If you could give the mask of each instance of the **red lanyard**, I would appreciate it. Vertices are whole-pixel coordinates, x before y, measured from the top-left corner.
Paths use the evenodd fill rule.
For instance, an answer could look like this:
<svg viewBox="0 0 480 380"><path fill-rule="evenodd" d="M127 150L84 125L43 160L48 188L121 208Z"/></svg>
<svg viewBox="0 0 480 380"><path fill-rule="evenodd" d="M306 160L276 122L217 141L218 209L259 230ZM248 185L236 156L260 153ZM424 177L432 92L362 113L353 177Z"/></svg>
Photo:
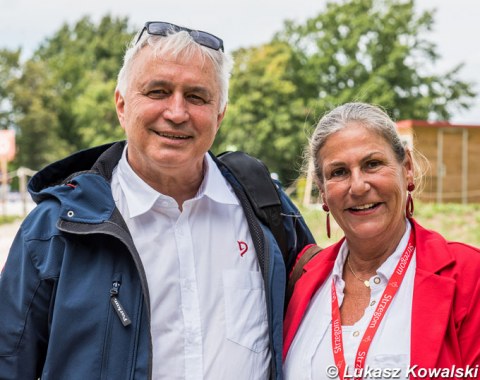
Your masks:
<svg viewBox="0 0 480 380"><path fill-rule="evenodd" d="M365 363L366 357L372 341L384 316L404 278L415 249L415 244L414 231L412 230L408 243L384 291L373 315L359 345L354 363L355 373L361 373ZM346 365L345 361L342 334L342 327L341 323L340 310L337 297L334 280L332 278L332 292L331 296L332 302L332 347L336 366L338 369L338 375L341 380L344 379Z"/></svg>

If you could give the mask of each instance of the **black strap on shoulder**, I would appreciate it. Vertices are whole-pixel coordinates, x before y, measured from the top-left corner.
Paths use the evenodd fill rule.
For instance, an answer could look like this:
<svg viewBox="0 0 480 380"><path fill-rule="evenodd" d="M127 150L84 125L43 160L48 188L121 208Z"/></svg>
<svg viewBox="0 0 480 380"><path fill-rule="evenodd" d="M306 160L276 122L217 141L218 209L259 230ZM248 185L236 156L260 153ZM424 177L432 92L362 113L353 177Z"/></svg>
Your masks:
<svg viewBox="0 0 480 380"><path fill-rule="evenodd" d="M286 234L283 224L281 202L277 187L271 178L270 172L263 162L243 152L237 151L233 152L224 152L216 157L230 170L237 180L242 186L253 209L258 218L271 230L285 258L288 252Z"/></svg>

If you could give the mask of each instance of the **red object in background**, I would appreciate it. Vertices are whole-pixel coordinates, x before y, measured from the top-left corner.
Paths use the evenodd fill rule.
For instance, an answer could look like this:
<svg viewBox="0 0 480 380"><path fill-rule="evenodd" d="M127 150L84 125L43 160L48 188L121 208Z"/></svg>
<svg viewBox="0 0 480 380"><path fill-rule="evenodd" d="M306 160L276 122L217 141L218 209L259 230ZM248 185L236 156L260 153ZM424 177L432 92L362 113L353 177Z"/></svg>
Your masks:
<svg viewBox="0 0 480 380"><path fill-rule="evenodd" d="M0 130L0 159L3 160L12 161L15 156L15 134L13 130Z"/></svg>

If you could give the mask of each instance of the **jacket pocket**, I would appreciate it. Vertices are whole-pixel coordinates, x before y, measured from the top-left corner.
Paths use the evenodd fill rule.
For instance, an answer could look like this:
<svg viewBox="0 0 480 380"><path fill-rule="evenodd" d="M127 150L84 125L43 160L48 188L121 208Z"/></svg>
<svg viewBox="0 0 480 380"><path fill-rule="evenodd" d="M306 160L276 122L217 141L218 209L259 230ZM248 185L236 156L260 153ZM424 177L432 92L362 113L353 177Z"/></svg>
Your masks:
<svg viewBox="0 0 480 380"><path fill-rule="evenodd" d="M224 270L223 277L225 312L226 334L228 339L255 352L262 352L267 348L269 343L268 334L268 324L264 285L262 276L260 272L231 270Z"/></svg>
<svg viewBox="0 0 480 380"><path fill-rule="evenodd" d="M123 330L129 329L132 322L127 312L124 308L121 301L121 294L122 276L117 274L113 277L110 289L105 288L105 297L109 299L109 302L106 322L106 326L103 349L103 355L101 377L102 380L111 378L111 368L113 365L116 369L121 368L126 365L129 363L124 360L120 363L113 363L112 360L116 357L115 348L123 342L125 338Z"/></svg>

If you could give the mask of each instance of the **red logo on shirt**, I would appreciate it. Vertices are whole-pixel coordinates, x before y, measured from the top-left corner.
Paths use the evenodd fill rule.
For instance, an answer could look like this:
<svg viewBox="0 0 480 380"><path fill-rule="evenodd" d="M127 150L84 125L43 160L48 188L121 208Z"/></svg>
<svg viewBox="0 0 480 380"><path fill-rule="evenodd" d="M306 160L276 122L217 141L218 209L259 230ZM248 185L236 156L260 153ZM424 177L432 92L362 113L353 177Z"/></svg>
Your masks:
<svg viewBox="0 0 480 380"><path fill-rule="evenodd" d="M240 252L240 256L243 257L244 254L248 251L248 247L247 243L246 243L242 241L237 241L239 248Z"/></svg>

